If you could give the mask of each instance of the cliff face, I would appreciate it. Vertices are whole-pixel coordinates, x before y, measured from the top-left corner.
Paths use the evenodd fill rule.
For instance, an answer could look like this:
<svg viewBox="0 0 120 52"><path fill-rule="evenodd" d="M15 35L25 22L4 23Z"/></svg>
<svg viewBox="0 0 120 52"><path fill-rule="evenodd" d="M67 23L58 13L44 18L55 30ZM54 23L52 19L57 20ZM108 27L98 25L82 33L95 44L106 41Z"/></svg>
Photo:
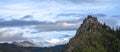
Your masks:
<svg viewBox="0 0 120 52"><path fill-rule="evenodd" d="M98 22L97 18L90 16L88 16L87 19L86 18L83 22L83 25L82 23L79 29L78 29L76 34L74 38L73 36L72 40L71 38L68 44L63 51L64 52L120 52L120 40L114 36L115 34L112 29L108 26L104 24L103 26L100 22L99 24L99 20Z"/></svg>

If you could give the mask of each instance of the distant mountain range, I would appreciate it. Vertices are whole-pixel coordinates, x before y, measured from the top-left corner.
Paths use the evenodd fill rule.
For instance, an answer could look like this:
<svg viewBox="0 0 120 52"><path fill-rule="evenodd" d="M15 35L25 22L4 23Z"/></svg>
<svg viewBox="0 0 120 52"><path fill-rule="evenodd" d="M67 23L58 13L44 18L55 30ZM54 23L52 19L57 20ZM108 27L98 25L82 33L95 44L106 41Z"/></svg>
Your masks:
<svg viewBox="0 0 120 52"><path fill-rule="evenodd" d="M11 43L19 47L41 47L38 45L36 45L30 42L26 41L21 41L23 42L15 42Z"/></svg>
<svg viewBox="0 0 120 52"><path fill-rule="evenodd" d="M26 46L28 47L24 46L26 47L20 45L19 47L17 43L17 45L15 44L1 43L0 46L0 52L62 52L63 49L65 45L59 45L52 47L32 47ZM28 44L29 44L29 43L28 42Z"/></svg>
<svg viewBox="0 0 120 52"><path fill-rule="evenodd" d="M118 28L115 30L112 29L104 23L105 24L102 24L97 20L98 19L90 15L83 21L83 25L82 23L81 25L77 30L77 31L76 35L72 38L70 40L68 44L64 45L60 45L52 47L41 47L34 44L26 41L20 42L14 42L11 44L5 43L1 43L0 46L0 52L120 52L120 28Z"/></svg>

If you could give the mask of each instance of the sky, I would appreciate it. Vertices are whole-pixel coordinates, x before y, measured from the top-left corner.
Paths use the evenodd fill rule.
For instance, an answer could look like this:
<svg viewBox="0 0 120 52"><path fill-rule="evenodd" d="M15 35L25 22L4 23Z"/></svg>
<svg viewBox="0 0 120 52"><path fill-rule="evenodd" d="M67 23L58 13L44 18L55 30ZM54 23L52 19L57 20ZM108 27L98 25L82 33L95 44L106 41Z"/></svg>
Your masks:
<svg viewBox="0 0 120 52"><path fill-rule="evenodd" d="M29 41L33 43L41 46L42 47L46 47L53 46L57 45L64 44L68 43L70 38L74 37L76 33L76 31L82 22L84 18L85 19L87 15L92 15L98 18L98 19L101 23L105 23L111 27L114 28L120 26L120 10L119 12L120 6L120 1L118 0L0 0L0 41L1 43L5 42L22 41Z"/></svg>

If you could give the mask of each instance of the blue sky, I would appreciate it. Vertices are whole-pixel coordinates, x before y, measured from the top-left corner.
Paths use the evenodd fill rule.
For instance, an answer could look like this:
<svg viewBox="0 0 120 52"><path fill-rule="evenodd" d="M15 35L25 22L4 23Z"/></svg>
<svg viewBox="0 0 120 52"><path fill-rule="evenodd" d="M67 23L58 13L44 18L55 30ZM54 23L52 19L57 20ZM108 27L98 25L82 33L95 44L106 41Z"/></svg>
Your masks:
<svg viewBox="0 0 120 52"><path fill-rule="evenodd" d="M114 0L0 0L0 42L4 42L21 41L30 41L41 46L51 46L63 44L68 43L69 39L73 37L75 35L76 31L76 30L80 25L85 17L90 14L96 16L101 23L105 23L104 22L108 25L112 27L115 27L120 26L120 11L119 13L120 5L120 1L118 0L112 1Z"/></svg>

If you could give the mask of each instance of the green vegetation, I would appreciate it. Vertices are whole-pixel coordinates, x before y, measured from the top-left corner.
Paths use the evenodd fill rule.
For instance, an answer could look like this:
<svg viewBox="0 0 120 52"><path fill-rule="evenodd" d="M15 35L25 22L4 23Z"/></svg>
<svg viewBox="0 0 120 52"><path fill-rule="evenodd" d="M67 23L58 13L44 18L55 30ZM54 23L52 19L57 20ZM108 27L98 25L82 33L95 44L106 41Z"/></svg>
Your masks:
<svg viewBox="0 0 120 52"><path fill-rule="evenodd" d="M120 52L120 28L118 28L115 30L112 29L104 23L104 24L99 23L97 20L98 19L91 16L88 16L88 18L84 20L82 25L81 26L77 31L76 36L71 39L70 42L66 48L67 49L63 52Z"/></svg>

